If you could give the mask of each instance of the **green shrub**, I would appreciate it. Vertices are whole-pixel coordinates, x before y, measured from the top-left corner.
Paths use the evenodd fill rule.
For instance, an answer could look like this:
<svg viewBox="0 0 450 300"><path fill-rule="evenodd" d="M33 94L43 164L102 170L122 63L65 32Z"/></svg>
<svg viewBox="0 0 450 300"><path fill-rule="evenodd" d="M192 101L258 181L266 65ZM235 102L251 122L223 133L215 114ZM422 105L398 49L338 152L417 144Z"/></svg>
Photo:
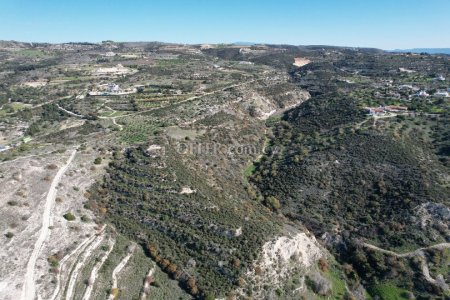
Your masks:
<svg viewBox="0 0 450 300"><path fill-rule="evenodd" d="M280 201L276 198L272 196L268 196L265 202L267 206L273 210L279 210L281 208Z"/></svg>
<svg viewBox="0 0 450 300"><path fill-rule="evenodd" d="M63 217L68 221L74 221L76 218L73 214L69 212L69 213L64 214Z"/></svg>

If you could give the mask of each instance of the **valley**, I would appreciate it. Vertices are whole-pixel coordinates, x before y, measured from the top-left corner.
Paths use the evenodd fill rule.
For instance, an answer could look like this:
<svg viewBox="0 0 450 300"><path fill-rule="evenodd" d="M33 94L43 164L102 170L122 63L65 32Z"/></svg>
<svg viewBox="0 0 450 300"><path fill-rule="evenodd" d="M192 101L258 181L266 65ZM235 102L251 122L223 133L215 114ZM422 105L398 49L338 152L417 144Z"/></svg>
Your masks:
<svg viewBox="0 0 450 300"><path fill-rule="evenodd" d="M449 126L450 57L443 55L392 53L376 49L318 46L209 44L187 45L152 42L120 42L48 44L0 41L0 177L1 237L0 298L5 300L64 299L446 299L450 293Z"/></svg>

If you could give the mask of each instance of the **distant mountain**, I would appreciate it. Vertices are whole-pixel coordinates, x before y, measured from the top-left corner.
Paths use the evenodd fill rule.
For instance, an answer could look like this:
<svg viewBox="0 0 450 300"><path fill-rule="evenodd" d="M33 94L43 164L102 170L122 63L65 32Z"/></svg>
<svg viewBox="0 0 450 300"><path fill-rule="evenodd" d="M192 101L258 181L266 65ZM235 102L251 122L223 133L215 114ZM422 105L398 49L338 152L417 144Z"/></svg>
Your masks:
<svg viewBox="0 0 450 300"><path fill-rule="evenodd" d="M390 51L391 52L396 52L405 53L409 52L414 53L419 53L438 54L445 54L450 55L450 48L414 48L412 49L398 49Z"/></svg>
<svg viewBox="0 0 450 300"><path fill-rule="evenodd" d="M232 43L233 45L240 46L252 46L257 44L259 43L247 42L236 42Z"/></svg>

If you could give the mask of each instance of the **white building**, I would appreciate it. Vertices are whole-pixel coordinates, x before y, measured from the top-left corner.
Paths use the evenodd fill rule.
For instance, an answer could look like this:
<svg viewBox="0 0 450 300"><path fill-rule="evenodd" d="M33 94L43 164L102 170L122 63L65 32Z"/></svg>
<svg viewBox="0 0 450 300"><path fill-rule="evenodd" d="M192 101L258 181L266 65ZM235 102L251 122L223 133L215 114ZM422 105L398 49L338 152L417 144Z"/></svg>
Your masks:
<svg viewBox="0 0 450 300"><path fill-rule="evenodd" d="M439 97L449 97L449 92L445 91L439 91L435 93L434 96Z"/></svg>
<svg viewBox="0 0 450 300"><path fill-rule="evenodd" d="M122 91L119 86L120 85L118 85L114 83L109 83L111 84L108 84L107 88L107 92L112 93L120 93Z"/></svg>
<svg viewBox="0 0 450 300"><path fill-rule="evenodd" d="M420 90L422 91L419 91L416 95L420 97L428 97L429 95L426 91Z"/></svg>

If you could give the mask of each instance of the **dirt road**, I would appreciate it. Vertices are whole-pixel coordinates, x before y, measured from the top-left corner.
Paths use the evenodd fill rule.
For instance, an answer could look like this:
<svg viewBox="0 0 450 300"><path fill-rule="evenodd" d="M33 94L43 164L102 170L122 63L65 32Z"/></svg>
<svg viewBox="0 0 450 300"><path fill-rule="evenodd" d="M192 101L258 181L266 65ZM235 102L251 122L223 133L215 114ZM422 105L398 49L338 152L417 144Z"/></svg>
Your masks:
<svg viewBox="0 0 450 300"><path fill-rule="evenodd" d="M203 97L225 91L225 90L242 86L256 81L260 79L253 79L248 81L234 84L209 92L207 92L201 95L195 96L190 97L184 100L171 104L164 106L158 107L154 107L131 113L117 116L113 117L107 116L100 116L97 118L102 119L113 119L127 117L142 114L150 111L167 107L172 105L176 105L187 102L202 98Z"/></svg>
<svg viewBox="0 0 450 300"><path fill-rule="evenodd" d="M81 255L71 272L69 280L67 284L67 288L65 298L67 300L71 300L73 295L78 277L82 270L83 266L85 266L89 259L97 249L104 240L104 235L100 233L95 239L86 249Z"/></svg>
<svg viewBox="0 0 450 300"><path fill-rule="evenodd" d="M36 262L45 241L47 237L49 232L49 228L51 220L51 210L55 200L57 192L56 188L58 185L63 175L69 167L75 156L77 151L73 150L70 156L65 165L62 166L57 173L52 182L49 190L47 194L42 220L42 225L40 231L39 236L35 244L30 258L27 265L23 288L22 289L21 300L34 300L36 295L34 275Z"/></svg>
<svg viewBox="0 0 450 300"><path fill-rule="evenodd" d="M91 293L92 293L95 282L98 276L98 273L101 268L109 256L113 249L115 244L115 240L111 240L110 243L109 250L104 254L102 258L94 267L91 272L91 274L88 281L89 283L85 291L82 299L85 300L89 300L91 297Z"/></svg>
<svg viewBox="0 0 450 300"><path fill-rule="evenodd" d="M81 118L85 118L85 116L72 112L62 107L57 104L56 105L58 108L59 109L62 111L66 112L66 113L75 117Z"/></svg>
<svg viewBox="0 0 450 300"><path fill-rule="evenodd" d="M111 119L113 120L113 124L114 124L119 127L119 131L122 131L123 129L123 125L120 124L116 122L116 118Z"/></svg>
<svg viewBox="0 0 450 300"><path fill-rule="evenodd" d="M134 247L133 249L128 252L128 253L122 260L115 268L112 273L112 280L113 282L111 291L118 288L118 283L117 276L122 270L125 266L133 254L134 250ZM109 297L110 300L114 300L115 299L113 294L110 294Z"/></svg>
<svg viewBox="0 0 450 300"><path fill-rule="evenodd" d="M441 250L446 248L450 248L450 243L442 243L434 245L427 247L420 248L413 251L404 253L399 253L401 254L392 251L383 249L374 245L366 243L362 243L362 245L368 248L379 251L386 254L392 255L398 257L412 257L418 255L424 251L422 250L433 249L437 249Z"/></svg>
<svg viewBox="0 0 450 300"><path fill-rule="evenodd" d="M383 249L371 244L366 243L362 243L363 246L383 253L401 258L407 258L416 257L420 258L421 270L424 277L428 282L439 286L445 290L449 290L449 286L445 282L441 280L437 280L430 275L429 269L424 251L428 249L437 249L441 250L443 249L450 248L450 243L442 243L434 245L427 247L417 249L413 251L400 254L389 250Z"/></svg>
<svg viewBox="0 0 450 300"><path fill-rule="evenodd" d="M86 239L81 243L70 253L63 258L60 262L60 271L57 276L57 282L52 297L49 299L54 300L56 300L59 295L61 291L61 287L63 279L62 277L63 273L69 278L70 273L69 266L66 266L66 264L71 258L75 256L76 257L78 256L85 251L87 247L93 243L95 239L102 234L106 226L105 225L99 230L98 234L92 236Z"/></svg>
<svg viewBox="0 0 450 300"><path fill-rule="evenodd" d="M143 289L141 293L140 300L146 300L149 294L150 290L150 284L148 279L152 277L155 271L155 267L154 267L150 269L144 281L144 284Z"/></svg>

